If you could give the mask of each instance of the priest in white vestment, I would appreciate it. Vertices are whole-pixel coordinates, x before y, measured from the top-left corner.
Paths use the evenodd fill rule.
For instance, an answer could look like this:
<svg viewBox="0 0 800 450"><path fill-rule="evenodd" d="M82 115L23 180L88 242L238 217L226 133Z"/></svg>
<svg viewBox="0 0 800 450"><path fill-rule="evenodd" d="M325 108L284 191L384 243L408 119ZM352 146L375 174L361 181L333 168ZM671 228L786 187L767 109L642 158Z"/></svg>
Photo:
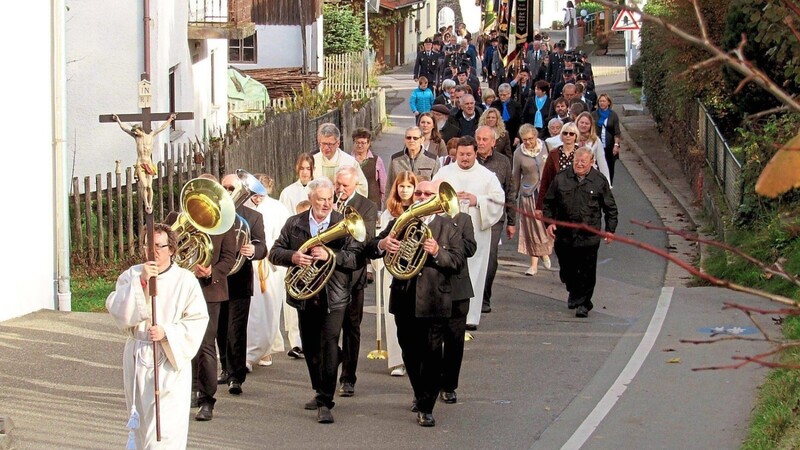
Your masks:
<svg viewBox="0 0 800 450"><path fill-rule="evenodd" d="M250 370L253 364L270 365L273 344L280 333L279 329L282 306L286 298L286 294L284 280L287 268L273 265L266 258L259 261L253 261L253 272L254 292L250 305L247 333L247 350L246 359ZM255 209L263 215L265 243L269 252L288 218L292 216L283 204L267 195L259 198L254 197L244 204ZM261 183L267 186L264 179Z"/></svg>
<svg viewBox="0 0 800 450"><path fill-rule="evenodd" d="M155 224L155 260L133 266L119 276L115 290L106 299L106 307L116 323L128 337L123 354L123 378L126 403L130 415L128 448L144 449L148 448L185 449L187 445L192 375L191 361L197 352L207 327L208 313L200 284L193 273L174 264L171 259L177 247L176 235L166 224ZM161 442L156 443L154 360L158 361L159 373ZM152 306L147 280L154 275L157 281L156 312L156 326L152 326ZM153 340L159 342L159 355L154 359Z"/></svg>
<svg viewBox="0 0 800 450"><path fill-rule="evenodd" d="M317 140L320 152L314 154L314 166L313 179L328 178L333 183L335 183L335 175L339 168L343 166L352 166L357 169L358 179L356 191L365 197L368 197L368 187L367 180L362 170L358 161L352 156L346 153L339 148L341 136L339 129L333 123L324 123L319 126L317 133Z"/></svg>
<svg viewBox="0 0 800 450"><path fill-rule="evenodd" d="M472 220L477 247L475 254L468 259L469 272L475 296L471 298L467 320L467 329L474 330L480 322L482 301L488 265L492 226L500 220L504 211L505 193L495 174L476 162L477 152L477 143L470 135L459 139L456 156L456 164L450 164L441 168L433 177L434 181L442 180L448 182L458 193L462 212L468 212Z"/></svg>

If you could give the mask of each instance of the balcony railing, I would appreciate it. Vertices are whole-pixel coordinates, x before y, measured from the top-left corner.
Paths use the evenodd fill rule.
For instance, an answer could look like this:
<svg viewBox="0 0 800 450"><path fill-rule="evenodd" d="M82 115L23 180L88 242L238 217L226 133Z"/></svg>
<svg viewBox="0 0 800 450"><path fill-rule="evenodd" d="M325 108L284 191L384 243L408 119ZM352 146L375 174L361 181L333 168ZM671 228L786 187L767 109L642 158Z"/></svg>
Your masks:
<svg viewBox="0 0 800 450"><path fill-rule="evenodd" d="M213 39L217 38L234 39L243 39L255 33L255 25L251 17L252 5L252 0L189 0L189 39Z"/></svg>

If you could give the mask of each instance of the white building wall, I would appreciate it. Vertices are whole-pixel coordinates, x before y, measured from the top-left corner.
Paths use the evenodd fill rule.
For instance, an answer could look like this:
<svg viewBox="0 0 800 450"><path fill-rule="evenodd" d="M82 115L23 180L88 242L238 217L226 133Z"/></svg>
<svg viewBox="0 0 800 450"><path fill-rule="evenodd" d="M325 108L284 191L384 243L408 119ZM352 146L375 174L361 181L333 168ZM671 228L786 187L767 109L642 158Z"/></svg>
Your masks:
<svg viewBox="0 0 800 450"><path fill-rule="evenodd" d="M552 27L552 22L556 20L563 22L565 14L564 7L565 9L567 0L542 0L542 10L539 27L535 28L542 29L548 29ZM575 8L579 13L580 9ZM573 4L577 3L573 0Z"/></svg>
<svg viewBox="0 0 800 450"><path fill-rule="evenodd" d="M24 3L24 16L36 20L8 20L0 30L0 40L3 44L3 55L17 67L24 71L24 88L6 76L3 91L4 103L13 106L4 117L6 148L13 149L22 156L22 165L15 169L5 171L1 185L5 188L4 211L14 215L17 226L7 225L0 235L0 246L13 256L6 264L4 292L0 299L0 321L23 315L43 308L54 309L56 302L55 273L55 213L54 186L55 170L53 149L54 133L51 46L53 31L51 27L51 1L37 1ZM25 36L25 45L18 45L21 36ZM26 211L28 219L23 218Z"/></svg>
<svg viewBox="0 0 800 450"><path fill-rule="evenodd" d="M428 0L423 8L412 12L406 19L403 24L404 38L404 46L405 64L415 62L419 44L427 38L432 38L437 31L437 4L436 0ZM419 20L419 29L416 28L416 20Z"/></svg>
<svg viewBox="0 0 800 450"><path fill-rule="evenodd" d="M71 159L70 171L80 178L113 171L117 160L121 160L123 169L135 163L136 155L133 139L114 124L98 122L98 115L139 113L137 85L144 70L143 53L144 30L142 2L109 2L102 0L71 0L67 14L68 106L68 142ZM210 103L210 53L213 49L218 62L215 80L223 99L226 86L227 44L225 40L202 41L199 49L189 49L188 32L188 4L183 0L164 0L150 3L152 107L153 112L167 112L169 108L169 71L175 69L175 87L176 111L194 111L195 120L176 121L176 129L185 131L177 143L203 136L203 119L207 119L207 126L224 129L227 118L227 103L221 99L216 106ZM165 131L155 139L153 160L162 160L163 143L168 142L169 132ZM153 122L153 128L160 126L162 122Z"/></svg>
<svg viewBox="0 0 800 450"><path fill-rule="evenodd" d="M231 64L232 67L243 70L268 68L302 67L303 62L301 26L292 25L256 25L256 31L257 59L256 63L239 63ZM307 52L307 63L309 72L318 72L323 65L321 60L322 50L322 15L311 25L306 26Z"/></svg>

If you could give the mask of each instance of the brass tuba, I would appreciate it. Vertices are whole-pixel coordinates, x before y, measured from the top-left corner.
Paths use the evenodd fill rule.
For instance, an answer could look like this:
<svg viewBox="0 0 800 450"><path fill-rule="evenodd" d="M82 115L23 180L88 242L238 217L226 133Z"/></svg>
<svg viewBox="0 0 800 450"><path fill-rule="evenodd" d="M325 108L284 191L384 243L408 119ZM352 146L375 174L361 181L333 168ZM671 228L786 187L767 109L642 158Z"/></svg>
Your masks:
<svg viewBox="0 0 800 450"><path fill-rule="evenodd" d="M181 212L171 228L178 234L178 246L175 256L175 261L179 266L192 271L196 265L208 266L211 262L213 251L213 245L208 235L216 235L226 233L233 224L235 213L234 203L224 188L218 183L212 180L200 178L189 180L181 190Z"/></svg>
<svg viewBox="0 0 800 450"><path fill-rule="evenodd" d="M384 261L386 268L391 275L400 280L407 280L417 275L422 269L428 256L423 247L424 240L433 237L430 228L419 218L433 214L444 213L453 218L460 211L456 191L447 182L441 182L438 194L423 202L415 204L397 218L390 233L394 237L401 242L399 250L395 253L390 253L384 256Z"/></svg>
<svg viewBox="0 0 800 450"><path fill-rule="evenodd" d="M363 242L366 237L366 229L362 218L354 208L346 207L343 220L302 244L298 251L304 252L315 246L321 245L327 252L329 256L326 261L315 260L311 265L303 266L294 266L289 269L285 278L287 293L296 300L306 300L317 294L324 286L332 275L335 269L336 259L334 253L323 244L350 235L358 242Z"/></svg>
<svg viewBox="0 0 800 450"><path fill-rule="evenodd" d="M230 194L236 209L247 201L252 195L259 195L263 196L267 195L266 189L258 179L241 168L235 172L239 180L233 192ZM237 258L234 265L228 275L236 274L242 267L247 260L246 256L242 255L239 251L244 244L251 242L250 231L250 227L247 221L240 214L235 214L235 221Z"/></svg>

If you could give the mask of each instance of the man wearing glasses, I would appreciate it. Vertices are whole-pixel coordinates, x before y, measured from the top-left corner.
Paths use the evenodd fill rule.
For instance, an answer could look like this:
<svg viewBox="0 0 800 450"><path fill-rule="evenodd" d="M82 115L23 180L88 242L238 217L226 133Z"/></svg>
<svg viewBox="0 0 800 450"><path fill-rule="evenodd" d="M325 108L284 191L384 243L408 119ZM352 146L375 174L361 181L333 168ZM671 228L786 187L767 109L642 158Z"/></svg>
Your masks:
<svg viewBox="0 0 800 450"><path fill-rule="evenodd" d="M352 156L339 149L341 136L340 130L333 123L323 123L318 127L317 134L317 140L319 147L319 151L313 155L314 159L314 170L313 179L319 179L325 177L335 184L335 176L338 169L344 166L352 166L356 168L358 172L358 179L357 192L363 196L368 197L368 183L358 161Z"/></svg>
<svg viewBox="0 0 800 450"><path fill-rule="evenodd" d="M426 151L422 150L422 131L416 126L407 129L405 133L405 149L392 155L388 171L387 184L392 185L397 174L406 171L412 171L419 179L426 180L431 180L438 170L440 166L437 156Z"/></svg>
<svg viewBox="0 0 800 450"><path fill-rule="evenodd" d="M420 426L427 427L436 426L432 413L441 386L443 365L442 346L445 329L452 312L452 299L451 278L459 274L466 263L462 233L455 220L444 216L430 215L420 218L430 229L433 236L423 242L423 248L428 256L419 275L407 280L395 279L392 283L388 310L395 315L398 340L402 350L403 359L415 396L412 411L417 412L417 421ZM387 253L396 253L400 248L400 242L390 234L394 221L392 221L379 236L369 242L364 250L371 259L382 257ZM436 194L435 184L429 181L423 181L417 184L414 195L415 201L422 201Z"/></svg>

